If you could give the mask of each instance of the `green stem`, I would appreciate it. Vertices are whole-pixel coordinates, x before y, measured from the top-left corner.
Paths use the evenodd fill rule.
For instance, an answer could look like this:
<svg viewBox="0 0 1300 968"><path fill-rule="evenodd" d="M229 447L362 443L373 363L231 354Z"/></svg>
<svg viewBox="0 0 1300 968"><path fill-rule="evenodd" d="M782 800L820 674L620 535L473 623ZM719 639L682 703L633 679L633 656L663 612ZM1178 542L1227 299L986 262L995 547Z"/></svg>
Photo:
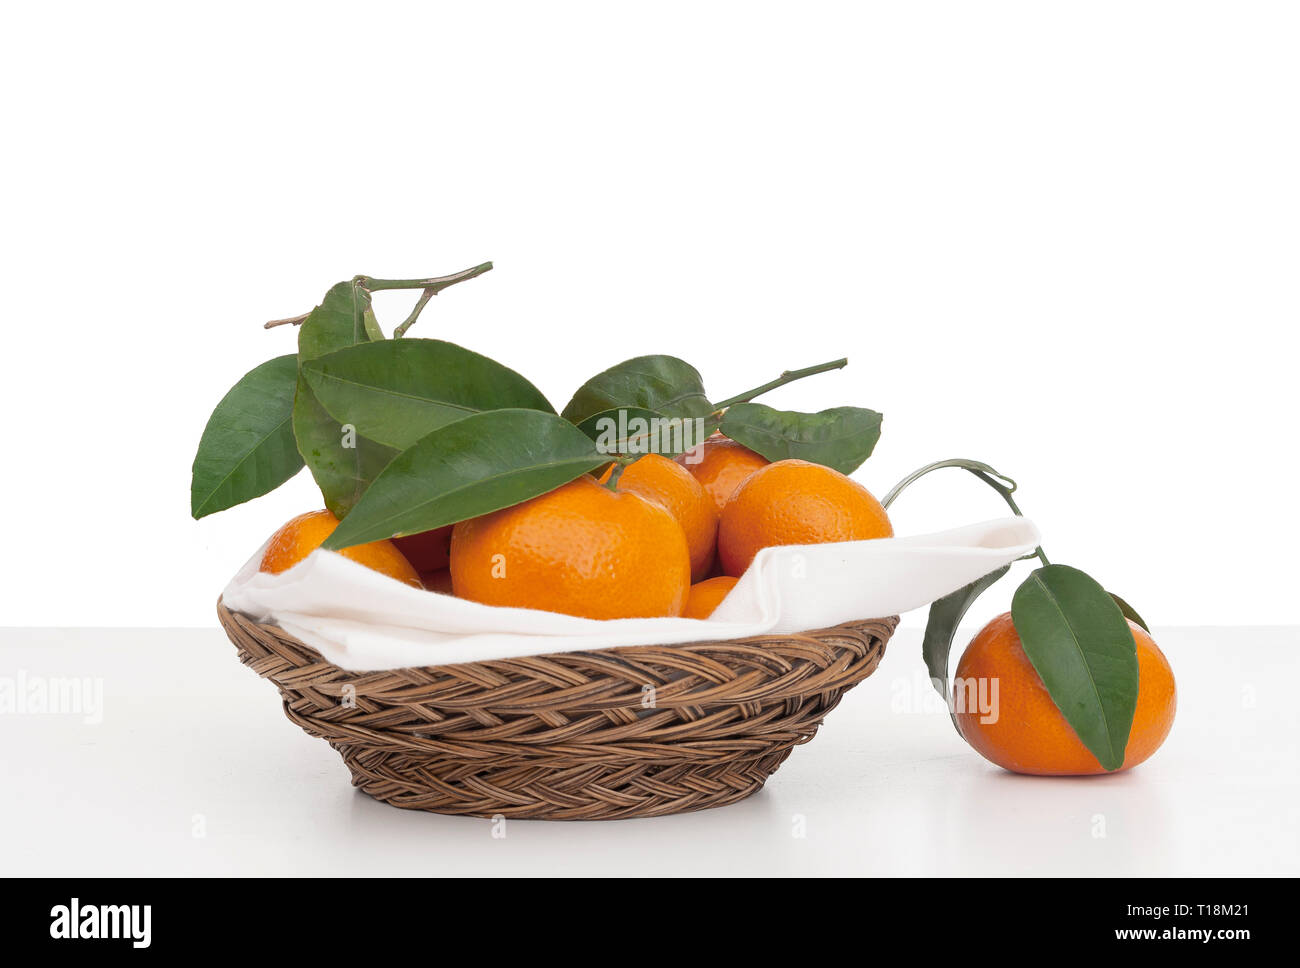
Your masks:
<svg viewBox="0 0 1300 968"><path fill-rule="evenodd" d="M887 509L905 489L917 480L933 471L951 467L967 470L999 493L1016 516L1024 516L1014 499L1013 494L1018 485L1015 481L982 462L960 458L935 462L924 466L906 476L891 489L881 503ZM1051 564L1040 545L1033 554L1045 565Z"/></svg>
<svg viewBox="0 0 1300 968"><path fill-rule="evenodd" d="M604 484L610 491L616 491L619 480L624 470L636 459L628 456L615 456L609 479Z"/></svg>
<svg viewBox="0 0 1300 968"><path fill-rule="evenodd" d="M368 292L389 290L422 289L422 295L411 313L394 333L395 338L402 336L416 320L432 296L456 283L471 279L492 269L494 264L487 262L458 273L425 279L385 280L362 275L355 276L352 281L354 288L359 288ZM269 321L263 327L268 329L284 325L301 325L311 313L305 313L298 316ZM364 307L354 297L354 310L359 324Z"/></svg>
<svg viewBox="0 0 1300 968"><path fill-rule="evenodd" d="M264 328L269 329L284 325L301 325L311 313L309 312L297 316L269 321L264 324Z"/></svg>
<svg viewBox="0 0 1300 968"><path fill-rule="evenodd" d="M354 333L361 334L365 332L365 323L364 316L367 305L368 297L363 299L362 294L363 290L354 279L352 287L353 315L354 323Z"/></svg>
<svg viewBox="0 0 1300 968"><path fill-rule="evenodd" d="M354 282L370 292L390 290L416 289L431 290L431 295L458 283L478 276L492 269L494 264L487 262L460 272L445 276L420 279L377 279L364 275L354 277Z"/></svg>
<svg viewBox="0 0 1300 968"><path fill-rule="evenodd" d="M783 372L777 379L718 403L714 405L716 410L722 410L735 404L749 401L760 395L797 380L820 373L842 368L847 365L847 357L837 360L802 369Z"/></svg>
<svg viewBox="0 0 1300 968"><path fill-rule="evenodd" d="M436 290L429 288L425 288L408 317L394 330L393 337L400 338L405 335L406 331L414 324L422 311L432 297L436 294Z"/></svg>

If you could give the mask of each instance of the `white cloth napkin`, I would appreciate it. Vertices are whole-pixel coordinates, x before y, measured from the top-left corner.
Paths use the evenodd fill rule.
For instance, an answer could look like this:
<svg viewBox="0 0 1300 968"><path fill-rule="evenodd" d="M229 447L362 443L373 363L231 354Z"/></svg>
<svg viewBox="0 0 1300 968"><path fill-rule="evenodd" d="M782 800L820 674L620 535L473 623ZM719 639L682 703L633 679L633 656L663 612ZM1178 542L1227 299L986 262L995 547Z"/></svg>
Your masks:
<svg viewBox="0 0 1300 968"><path fill-rule="evenodd" d="M333 552L319 550L278 576L259 572L261 549L235 576L223 592L224 605L259 622L275 624L316 649L331 663L351 671L372 671L634 645L656 645L818 629L853 620L889 616L920 607L1032 551L1041 541L1036 526L1025 518L1005 518L928 535L764 549L709 620L674 618L594 620L536 610L494 607L418 589L386 577Z"/></svg>

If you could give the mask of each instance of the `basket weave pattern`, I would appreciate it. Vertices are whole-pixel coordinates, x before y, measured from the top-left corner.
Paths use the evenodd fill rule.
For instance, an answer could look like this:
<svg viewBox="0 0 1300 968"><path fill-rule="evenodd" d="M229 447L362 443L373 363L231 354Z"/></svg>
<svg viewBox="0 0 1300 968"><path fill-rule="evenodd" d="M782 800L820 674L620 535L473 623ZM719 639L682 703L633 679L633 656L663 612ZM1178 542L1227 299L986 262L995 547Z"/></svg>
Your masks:
<svg viewBox="0 0 1300 968"><path fill-rule="evenodd" d="M377 672L348 672L326 661L318 652L279 629L231 612L218 602L218 616L244 663L279 688L287 716L311 735L325 739L341 754L357 786L371 796L399 807L470 816L586 820L658 816L728 804L755 793L797 745L808 742L844 692L875 671L898 617L853 622L819 631L667 646L640 646Z"/></svg>

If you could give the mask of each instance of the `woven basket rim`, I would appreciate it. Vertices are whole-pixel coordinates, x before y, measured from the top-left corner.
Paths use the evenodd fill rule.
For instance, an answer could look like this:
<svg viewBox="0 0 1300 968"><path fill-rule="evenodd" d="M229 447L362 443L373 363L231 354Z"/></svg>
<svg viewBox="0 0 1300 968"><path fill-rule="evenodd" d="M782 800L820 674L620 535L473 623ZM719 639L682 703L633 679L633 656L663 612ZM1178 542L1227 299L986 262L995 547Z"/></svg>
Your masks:
<svg viewBox="0 0 1300 968"><path fill-rule="evenodd" d="M275 629L280 637L292 640L298 647L318 657L322 663L347 674L356 676L399 672L405 670L428 670L469 666L491 666L495 663L515 663L532 659L556 660L564 656L603 657L617 659L619 654L653 653L665 650L696 651L715 651L721 647L762 648L765 642L798 640L856 627L869 622L886 626L892 635L900 620L900 615L855 619L842 623L794 632L771 632L731 639L701 639L688 642L650 645L640 644L569 650L498 658L469 660L456 663L437 663L421 666L392 667L383 669L346 669L331 662L317 649L273 622L259 622L242 613L226 606L220 595L216 603L219 616L227 616L233 621L260 628Z"/></svg>

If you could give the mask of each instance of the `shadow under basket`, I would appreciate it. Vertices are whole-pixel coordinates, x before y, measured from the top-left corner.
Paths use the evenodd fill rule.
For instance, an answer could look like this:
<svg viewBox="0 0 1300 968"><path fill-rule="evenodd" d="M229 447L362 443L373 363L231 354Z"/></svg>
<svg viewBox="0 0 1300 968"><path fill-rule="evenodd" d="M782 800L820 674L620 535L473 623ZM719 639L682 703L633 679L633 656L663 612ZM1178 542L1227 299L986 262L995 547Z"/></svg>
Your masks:
<svg viewBox="0 0 1300 968"><path fill-rule="evenodd" d="M257 623L218 604L218 617L244 663L279 689L288 718L341 753L356 786L372 797L398 807L478 817L596 820L659 816L730 804L757 792L796 746L809 741L845 691L875 671L898 617L857 621L817 631L675 645L639 646L376 672L352 672L339 668L279 627Z"/></svg>

